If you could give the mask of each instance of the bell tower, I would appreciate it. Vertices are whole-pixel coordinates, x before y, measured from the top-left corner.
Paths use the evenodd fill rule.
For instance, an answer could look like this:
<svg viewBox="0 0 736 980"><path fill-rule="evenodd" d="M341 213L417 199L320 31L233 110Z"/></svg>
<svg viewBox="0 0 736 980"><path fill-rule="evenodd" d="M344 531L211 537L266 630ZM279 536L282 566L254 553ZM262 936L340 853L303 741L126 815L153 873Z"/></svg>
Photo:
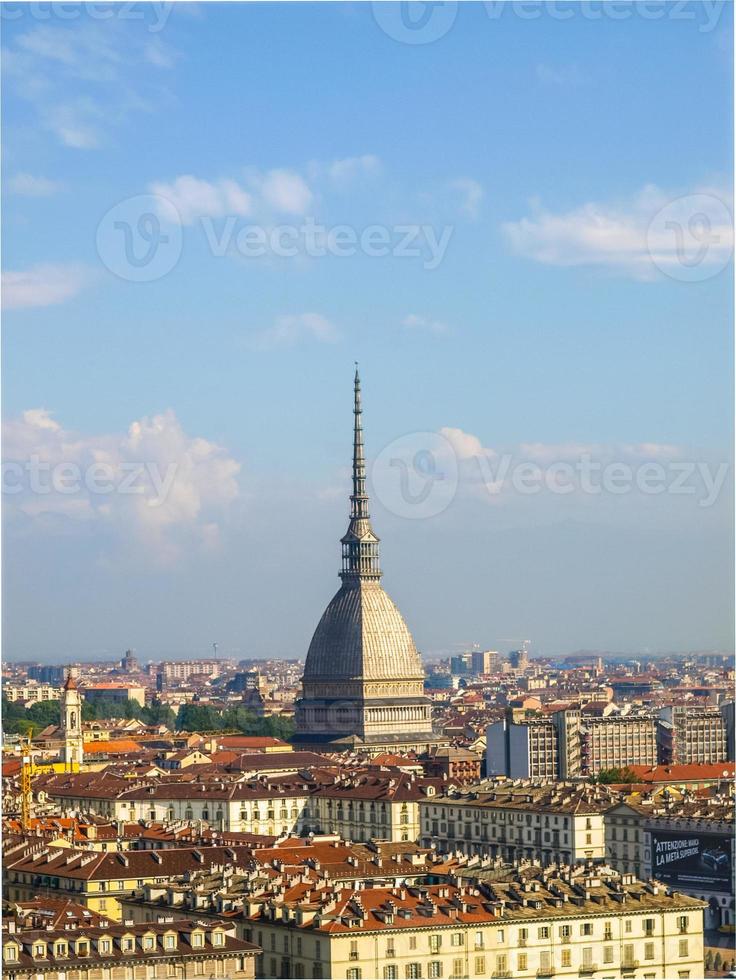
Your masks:
<svg viewBox="0 0 736 980"><path fill-rule="evenodd" d="M84 753L81 712L82 700L78 687L74 669L69 668L63 690L61 709L62 736L64 741L63 754L63 760L67 768L77 770L82 767Z"/></svg>

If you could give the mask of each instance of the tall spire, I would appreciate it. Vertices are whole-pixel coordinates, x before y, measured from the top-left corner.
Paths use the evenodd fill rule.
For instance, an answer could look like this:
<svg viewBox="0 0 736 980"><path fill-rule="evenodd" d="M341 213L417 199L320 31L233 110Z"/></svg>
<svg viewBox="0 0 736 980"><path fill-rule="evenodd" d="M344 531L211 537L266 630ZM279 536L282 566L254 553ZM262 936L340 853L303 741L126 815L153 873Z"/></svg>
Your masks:
<svg viewBox="0 0 736 980"><path fill-rule="evenodd" d="M365 461L364 450L362 420L361 387L357 361L354 379L354 422L353 445L352 482L353 491L351 495L351 518L369 518L368 505L368 497L366 493Z"/></svg>
<svg viewBox="0 0 736 980"><path fill-rule="evenodd" d="M343 580L374 579L380 578L379 551L379 541L370 524L369 499L366 490L366 480L362 417L361 385L357 362L354 379L352 490L350 497L350 521L346 535L342 539L342 568L340 575Z"/></svg>

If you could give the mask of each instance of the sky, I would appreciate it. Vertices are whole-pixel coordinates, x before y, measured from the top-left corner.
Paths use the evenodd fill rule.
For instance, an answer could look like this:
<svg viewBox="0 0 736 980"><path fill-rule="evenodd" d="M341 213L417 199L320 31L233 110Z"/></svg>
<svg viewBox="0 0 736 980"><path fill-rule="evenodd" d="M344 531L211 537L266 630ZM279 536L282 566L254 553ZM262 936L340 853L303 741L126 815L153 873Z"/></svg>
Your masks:
<svg viewBox="0 0 736 980"><path fill-rule="evenodd" d="M215 641L223 657L303 657L320 615L338 585L339 545L348 513L354 361L360 361L373 522L382 540L383 580L427 658L470 648L511 649L527 638L533 652L727 650L732 648L732 200L731 8L729 4L550 4L300 4L3 5L3 647L6 658L50 661L117 657L131 647L143 658L208 656Z"/></svg>

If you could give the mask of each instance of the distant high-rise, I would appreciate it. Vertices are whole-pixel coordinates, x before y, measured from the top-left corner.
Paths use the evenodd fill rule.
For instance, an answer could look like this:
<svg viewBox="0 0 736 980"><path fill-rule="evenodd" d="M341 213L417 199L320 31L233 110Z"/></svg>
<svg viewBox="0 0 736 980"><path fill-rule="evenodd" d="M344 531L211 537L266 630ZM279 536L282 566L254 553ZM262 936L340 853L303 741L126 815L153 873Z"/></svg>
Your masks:
<svg viewBox="0 0 736 980"><path fill-rule="evenodd" d="M424 694L424 671L412 637L402 615L380 584L379 540L370 523L364 453L360 378L356 369L354 381L352 490L349 524L342 541L341 586L326 609L313 636L306 659L302 696L296 706L296 741L317 746L384 748L425 748L438 740L432 738L431 704Z"/></svg>

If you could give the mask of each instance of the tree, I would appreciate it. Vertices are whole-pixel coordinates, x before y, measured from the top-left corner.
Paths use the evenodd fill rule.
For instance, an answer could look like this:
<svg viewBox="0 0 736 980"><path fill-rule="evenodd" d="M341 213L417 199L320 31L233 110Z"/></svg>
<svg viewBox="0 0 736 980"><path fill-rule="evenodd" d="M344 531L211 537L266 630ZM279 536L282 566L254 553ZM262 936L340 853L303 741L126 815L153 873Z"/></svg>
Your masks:
<svg viewBox="0 0 736 980"><path fill-rule="evenodd" d="M597 778L597 782L603 784L621 783L626 784L636 783L638 779L637 775L628 767L619 768L614 766L614 768L606 769L599 771Z"/></svg>
<svg viewBox="0 0 736 980"><path fill-rule="evenodd" d="M29 730L36 733L50 725L60 725L60 704L58 700L37 703L27 707L16 702L11 702L3 697L2 706L3 728L5 732L10 733L28 734Z"/></svg>

